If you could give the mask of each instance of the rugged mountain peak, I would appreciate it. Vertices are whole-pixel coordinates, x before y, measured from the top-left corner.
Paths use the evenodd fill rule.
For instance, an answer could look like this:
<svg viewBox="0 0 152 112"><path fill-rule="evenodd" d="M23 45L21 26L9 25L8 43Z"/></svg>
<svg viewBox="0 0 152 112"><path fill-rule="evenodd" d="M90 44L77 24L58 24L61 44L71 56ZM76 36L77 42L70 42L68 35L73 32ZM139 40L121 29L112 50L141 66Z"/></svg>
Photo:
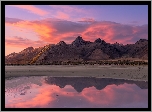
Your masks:
<svg viewBox="0 0 152 112"><path fill-rule="evenodd" d="M112 45L121 45L117 42L116 42Z"/></svg>
<svg viewBox="0 0 152 112"><path fill-rule="evenodd" d="M63 41L59 41L61 42L57 43L57 45L68 45Z"/></svg>
<svg viewBox="0 0 152 112"><path fill-rule="evenodd" d="M27 47L29 48L26 48L26 50L33 50L35 48L31 47Z"/></svg>
<svg viewBox="0 0 152 112"><path fill-rule="evenodd" d="M72 43L72 45L77 46L84 45L90 42L86 41L85 41L81 38L83 37L78 36Z"/></svg>
<svg viewBox="0 0 152 112"><path fill-rule="evenodd" d="M144 39L141 39L135 43L134 46L139 47L143 46L144 45L146 47L148 47L148 40Z"/></svg>
<svg viewBox="0 0 152 112"><path fill-rule="evenodd" d="M6 56L8 58L12 57L18 53L16 53L14 52Z"/></svg>
<svg viewBox="0 0 152 112"><path fill-rule="evenodd" d="M103 41L99 38L94 41L96 43L101 43Z"/></svg>
<svg viewBox="0 0 152 112"><path fill-rule="evenodd" d="M147 39L140 39L139 42L149 41Z"/></svg>
<svg viewBox="0 0 152 112"><path fill-rule="evenodd" d="M134 44L145 42L149 42L148 41L147 39L141 39L139 40Z"/></svg>
<svg viewBox="0 0 152 112"><path fill-rule="evenodd" d="M85 42L82 37L78 36L75 40L76 41L73 41L78 43L79 42L80 43Z"/></svg>
<svg viewBox="0 0 152 112"><path fill-rule="evenodd" d="M13 55L18 54L14 52L8 55Z"/></svg>
<svg viewBox="0 0 152 112"><path fill-rule="evenodd" d="M35 49L33 47L29 47L25 49L22 51L29 52L33 50Z"/></svg>
<svg viewBox="0 0 152 112"><path fill-rule="evenodd" d="M103 40L101 40L102 45L103 44L105 44L107 43Z"/></svg>
<svg viewBox="0 0 152 112"><path fill-rule="evenodd" d="M13 53L5 57L5 64L24 64L31 63L31 61L35 63L32 64L56 64L61 61L63 62L66 61L83 61L94 60L99 61L97 60L115 59L123 57L129 57L143 59L148 59L148 40L144 39L140 39L136 44L131 44L123 46L117 45L118 43L113 44L107 43L99 38L97 39L93 42L83 40L82 37L78 36L70 45L66 44L64 41L61 41L57 44L53 45L49 44L50 47L46 47L49 45L46 46L37 48L29 47L25 49L18 53ZM99 43L101 44L96 44L95 42Z"/></svg>
<svg viewBox="0 0 152 112"><path fill-rule="evenodd" d="M82 37L79 36L75 39L78 40L83 40Z"/></svg>

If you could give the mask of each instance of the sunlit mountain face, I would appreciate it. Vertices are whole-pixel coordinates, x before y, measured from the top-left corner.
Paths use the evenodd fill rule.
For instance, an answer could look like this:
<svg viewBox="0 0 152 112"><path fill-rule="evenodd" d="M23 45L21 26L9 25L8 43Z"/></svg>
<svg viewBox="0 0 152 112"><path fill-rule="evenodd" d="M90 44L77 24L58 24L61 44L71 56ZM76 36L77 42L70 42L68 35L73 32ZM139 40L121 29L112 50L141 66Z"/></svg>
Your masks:
<svg viewBox="0 0 152 112"><path fill-rule="evenodd" d="M8 108L33 108L31 107L38 108L69 108L67 107L74 108L147 108L148 106L148 82L142 81L134 81L119 79L102 78L80 77L45 77L47 76L39 77L34 76L32 77L22 77L14 78L10 80L6 80L5 85L6 83L5 94L5 107Z"/></svg>

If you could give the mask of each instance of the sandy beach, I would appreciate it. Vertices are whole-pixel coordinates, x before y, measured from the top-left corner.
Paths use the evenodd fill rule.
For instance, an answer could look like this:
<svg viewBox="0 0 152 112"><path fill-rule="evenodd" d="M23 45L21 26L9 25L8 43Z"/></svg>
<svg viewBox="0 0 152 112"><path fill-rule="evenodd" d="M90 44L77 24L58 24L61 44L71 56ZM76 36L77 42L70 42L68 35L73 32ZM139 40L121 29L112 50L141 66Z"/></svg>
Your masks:
<svg viewBox="0 0 152 112"><path fill-rule="evenodd" d="M5 66L5 78L15 77L22 76L49 76L70 77L93 77L108 78L123 79L134 80L147 81L148 79L148 66L118 66L110 65L112 66L102 65L64 65L41 65L37 66L33 65L32 66L28 65L29 66Z"/></svg>

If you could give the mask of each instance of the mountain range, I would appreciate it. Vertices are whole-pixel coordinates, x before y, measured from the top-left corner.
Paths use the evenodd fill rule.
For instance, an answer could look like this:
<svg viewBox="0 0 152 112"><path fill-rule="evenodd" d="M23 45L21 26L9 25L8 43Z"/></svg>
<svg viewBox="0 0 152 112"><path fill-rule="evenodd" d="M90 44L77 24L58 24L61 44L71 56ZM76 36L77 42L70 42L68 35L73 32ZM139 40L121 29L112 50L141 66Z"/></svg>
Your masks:
<svg viewBox="0 0 152 112"><path fill-rule="evenodd" d="M18 53L12 53L6 56L5 57L5 64L49 64L55 62L65 62L69 61L73 62L92 61L107 60L114 59L118 59L122 58L124 59L131 58L135 58L139 59L148 60L148 40L144 39L142 39L138 40L135 44L130 44L124 45L117 43L117 42L113 44L107 43L99 38L97 39L93 42L83 40L83 38L79 36L70 44L67 44L63 41L58 42L60 43L54 44L50 44L43 47L36 48L30 47L27 48Z"/></svg>

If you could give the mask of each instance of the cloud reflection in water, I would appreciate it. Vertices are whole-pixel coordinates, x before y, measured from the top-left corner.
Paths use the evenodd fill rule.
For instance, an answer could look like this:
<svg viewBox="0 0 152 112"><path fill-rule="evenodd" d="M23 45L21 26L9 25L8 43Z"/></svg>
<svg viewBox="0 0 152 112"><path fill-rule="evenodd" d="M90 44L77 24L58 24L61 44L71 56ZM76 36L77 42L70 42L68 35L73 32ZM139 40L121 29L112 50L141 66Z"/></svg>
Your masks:
<svg viewBox="0 0 152 112"><path fill-rule="evenodd" d="M148 106L148 82L140 81L132 81L120 79L110 79L82 77L30 77L28 78L22 77L13 79L6 81L5 94L5 104L6 108L61 108L67 107L74 108L85 108L83 107L90 108L124 108L140 108L147 108ZM16 87L9 86L13 83L14 84L16 83L12 80L17 80L15 79L20 79L16 85ZM19 84L23 82L22 80L23 80L28 83L21 84ZM33 80L34 78L37 82L37 83ZM25 94L20 94L23 93Z"/></svg>

